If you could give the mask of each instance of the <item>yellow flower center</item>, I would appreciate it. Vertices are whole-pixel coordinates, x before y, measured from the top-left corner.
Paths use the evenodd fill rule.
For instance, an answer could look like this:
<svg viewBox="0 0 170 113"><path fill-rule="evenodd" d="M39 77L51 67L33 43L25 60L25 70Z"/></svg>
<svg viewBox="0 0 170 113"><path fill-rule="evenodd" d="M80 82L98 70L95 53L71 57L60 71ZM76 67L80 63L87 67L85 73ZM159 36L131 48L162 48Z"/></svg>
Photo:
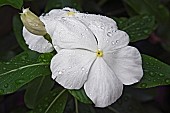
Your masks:
<svg viewBox="0 0 170 113"><path fill-rule="evenodd" d="M68 14L66 15L70 16L74 16L75 14L76 13L71 11L66 13Z"/></svg>
<svg viewBox="0 0 170 113"><path fill-rule="evenodd" d="M103 57L103 51L99 50L97 50L96 55L98 57Z"/></svg>

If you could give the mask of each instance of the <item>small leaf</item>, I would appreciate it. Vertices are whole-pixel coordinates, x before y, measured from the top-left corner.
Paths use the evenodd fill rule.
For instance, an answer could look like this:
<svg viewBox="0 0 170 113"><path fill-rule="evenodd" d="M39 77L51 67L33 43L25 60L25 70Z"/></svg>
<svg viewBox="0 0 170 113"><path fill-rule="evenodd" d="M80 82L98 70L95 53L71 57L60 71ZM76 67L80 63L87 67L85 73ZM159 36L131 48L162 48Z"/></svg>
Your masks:
<svg viewBox="0 0 170 113"><path fill-rule="evenodd" d="M14 7L14 8L21 9L21 8L23 5L23 0L0 0L0 6L6 5L10 5Z"/></svg>
<svg viewBox="0 0 170 113"><path fill-rule="evenodd" d="M68 94L66 90L67 89L60 90L62 89L58 89L56 90L56 89L54 90L49 93L44 97L42 99L35 109L34 108L33 113L63 113L67 100Z"/></svg>
<svg viewBox="0 0 170 113"><path fill-rule="evenodd" d="M149 14L155 16L156 19L160 22L170 21L169 20L170 14L168 9L163 5L161 4L160 0L124 0L124 2L138 14Z"/></svg>
<svg viewBox="0 0 170 113"><path fill-rule="evenodd" d="M8 62L1 62L0 65L0 82L1 80L0 87L0 95L5 94L13 93L14 92L24 85L31 81L35 78L41 76L50 75L51 73L49 66L50 62L41 62L37 61L37 57L38 58L40 54L39 54L35 52L30 51L26 51L15 57L15 58ZM47 61L47 58L43 58L46 59Z"/></svg>
<svg viewBox="0 0 170 113"><path fill-rule="evenodd" d="M28 108L32 109L36 106L40 99L50 91L54 84L54 82L51 78L51 76L41 76L43 77L39 77L32 81L33 82L29 84L27 89L25 93L24 100L25 100L25 104L26 104ZM32 95L33 94L35 95Z"/></svg>
<svg viewBox="0 0 170 113"><path fill-rule="evenodd" d="M92 104L91 100L89 99L85 93L84 89L79 89L81 90L69 90L70 94L71 94L78 100L83 103L90 104Z"/></svg>
<svg viewBox="0 0 170 113"><path fill-rule="evenodd" d="M135 87L140 88L147 88L159 86L166 85L170 85L170 75L169 77L170 71L170 66L152 57L146 55L142 55L143 61L144 76L143 77L140 82L134 85Z"/></svg>
<svg viewBox="0 0 170 113"><path fill-rule="evenodd" d="M142 15L144 16L136 16L129 19L125 18L114 18L116 21L118 25L118 28L122 30L127 32L128 33L130 37L130 41L133 42L147 38L153 31L155 27L155 18L152 16L146 15Z"/></svg>
<svg viewBox="0 0 170 113"><path fill-rule="evenodd" d="M22 34L23 25L20 19L19 15L15 16L14 15L13 22L13 28L15 36L18 42L18 43L23 50L28 50L28 45L26 45L25 41Z"/></svg>

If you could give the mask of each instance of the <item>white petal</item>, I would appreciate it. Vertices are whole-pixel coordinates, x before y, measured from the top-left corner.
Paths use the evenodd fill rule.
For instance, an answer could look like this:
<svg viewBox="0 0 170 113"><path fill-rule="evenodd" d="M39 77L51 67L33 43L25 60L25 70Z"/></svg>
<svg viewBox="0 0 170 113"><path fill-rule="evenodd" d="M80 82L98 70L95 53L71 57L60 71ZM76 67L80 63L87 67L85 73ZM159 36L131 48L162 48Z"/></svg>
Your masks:
<svg viewBox="0 0 170 113"><path fill-rule="evenodd" d="M116 77L114 73L108 66L102 58L97 58L93 65L92 64L91 70L90 70L88 79L85 83L84 88L86 93L88 97L92 100L96 107L105 107L113 103L121 96L123 88L123 85L120 80Z"/></svg>
<svg viewBox="0 0 170 113"><path fill-rule="evenodd" d="M78 15L74 15L77 17L84 23L89 26L92 24L92 25L95 24L99 26L96 26L100 29L105 29L106 26L105 25L109 26L111 28L117 29L117 27L116 22L112 19L105 16L92 14L78 13L76 14Z"/></svg>
<svg viewBox="0 0 170 113"><path fill-rule="evenodd" d="M62 18L62 19L58 21L56 26L57 26L54 33L53 37L55 37L53 41L54 46L56 45L60 47L61 48L67 49L74 48L89 49L87 50L96 51L97 49L97 43L95 38L93 34L83 23L79 21L75 18Z"/></svg>
<svg viewBox="0 0 170 113"><path fill-rule="evenodd" d="M59 9L54 9L50 11L50 12L43 16L40 16L41 21L43 21L46 27L48 33L52 36L53 36L54 31L56 27L56 22L59 22L57 20L62 18L65 17L69 17L67 14L67 12L72 11L78 13L75 9L73 9L66 7L67 8Z"/></svg>
<svg viewBox="0 0 170 113"><path fill-rule="evenodd" d="M74 50L67 50L63 49L59 51L57 55L55 55L52 59L50 69L51 67L52 74L52 78L56 80L55 81L62 85L64 88L71 89L80 89L83 85L86 80L87 80L88 73L90 68L96 57L95 53L90 52L85 50L78 50L80 49Z"/></svg>
<svg viewBox="0 0 170 113"><path fill-rule="evenodd" d="M52 38L55 29L56 27L56 25L57 21L55 21L61 18L66 15L66 11L64 11L60 9L54 9L50 11L50 12L43 16L40 16L40 20L45 24L45 27L47 31L50 35Z"/></svg>
<svg viewBox="0 0 170 113"><path fill-rule="evenodd" d="M141 56L139 52L136 48L129 46L122 48L114 52L110 53L104 53L103 57L106 62L112 69L115 73L117 77L121 80L122 83L126 85L130 85L137 82L141 79L143 75L142 64Z"/></svg>
<svg viewBox="0 0 170 113"><path fill-rule="evenodd" d="M129 43L129 36L125 32L118 30L117 31L117 26L115 21L112 19L104 16L91 14L86 14L86 15L81 13L80 15L79 13L77 17L81 19L91 30L96 37L98 42L98 48L103 50L108 51L115 49L121 48L125 46Z"/></svg>
<svg viewBox="0 0 170 113"><path fill-rule="evenodd" d="M40 53L52 52L54 48L53 47L51 43L49 43L46 39L45 40L43 36L41 36L35 35L31 33L24 27L23 30L23 36L30 49L36 51Z"/></svg>

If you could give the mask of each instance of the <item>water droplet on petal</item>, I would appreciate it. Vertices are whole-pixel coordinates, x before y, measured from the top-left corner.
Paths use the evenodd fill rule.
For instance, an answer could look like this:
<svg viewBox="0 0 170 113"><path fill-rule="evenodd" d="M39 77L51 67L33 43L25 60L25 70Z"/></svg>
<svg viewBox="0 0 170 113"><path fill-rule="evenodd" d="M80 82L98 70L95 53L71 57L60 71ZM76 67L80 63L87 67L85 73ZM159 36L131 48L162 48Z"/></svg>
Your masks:
<svg viewBox="0 0 170 113"><path fill-rule="evenodd" d="M83 67L80 69L83 71L86 69Z"/></svg>
<svg viewBox="0 0 170 113"><path fill-rule="evenodd" d="M111 31L110 33L109 31L107 34L108 37L111 37L112 35Z"/></svg>
<svg viewBox="0 0 170 113"><path fill-rule="evenodd" d="M64 73L62 71L58 71L58 74L61 75Z"/></svg>
<svg viewBox="0 0 170 113"><path fill-rule="evenodd" d="M114 41L110 42L113 44L111 45L115 45L115 42Z"/></svg>

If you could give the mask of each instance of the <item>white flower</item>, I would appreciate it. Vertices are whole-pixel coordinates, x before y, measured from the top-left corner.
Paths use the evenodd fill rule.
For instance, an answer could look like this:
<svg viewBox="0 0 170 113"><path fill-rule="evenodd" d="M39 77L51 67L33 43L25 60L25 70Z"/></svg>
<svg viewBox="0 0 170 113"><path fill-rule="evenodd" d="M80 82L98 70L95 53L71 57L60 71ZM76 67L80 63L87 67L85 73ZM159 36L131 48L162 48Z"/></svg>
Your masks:
<svg viewBox="0 0 170 113"><path fill-rule="evenodd" d="M128 85L134 84L140 80L143 75L141 56L137 49L128 45L129 41L129 36L123 31L117 29L116 22L110 18L98 15L89 14L75 13L73 17L62 18L58 19L54 22L44 22L47 26L47 31L52 33L52 42L55 49L59 50L57 54L52 58L50 67L52 72L52 78L64 87L68 89L79 89L84 86L85 91L88 97L92 100L96 107L105 107L113 103L121 96L123 88L123 84ZM42 48L36 48L36 52L40 50L44 52L49 52ZM45 43L39 42L46 45L49 49L52 46L49 46ZM30 46L38 46L34 43L31 43ZM52 28L48 28L48 24L52 26ZM26 42L28 36L25 36ZM55 15L59 14L53 12Z"/></svg>

